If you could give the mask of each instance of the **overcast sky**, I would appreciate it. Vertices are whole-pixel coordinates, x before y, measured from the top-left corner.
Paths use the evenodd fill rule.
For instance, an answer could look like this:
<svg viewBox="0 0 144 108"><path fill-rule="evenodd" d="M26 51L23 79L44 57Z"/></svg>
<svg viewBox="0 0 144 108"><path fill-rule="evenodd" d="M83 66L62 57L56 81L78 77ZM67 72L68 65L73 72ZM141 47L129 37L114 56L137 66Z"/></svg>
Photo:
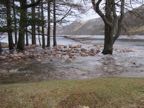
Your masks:
<svg viewBox="0 0 144 108"><path fill-rule="evenodd" d="M97 12L94 12L93 8L92 10L92 6L90 2L91 1L87 0L89 1L88 3L87 1L85 5L88 10L85 14L82 14L80 20L78 17L79 20L86 21L92 19L100 17L95 13ZM135 8L140 6L140 5L144 4L144 0L131 0L133 1L131 5L130 4L130 0L126 0L126 3L129 4L129 9ZM81 1L75 0L75 3L79 3ZM127 8L128 8L128 7L127 6Z"/></svg>

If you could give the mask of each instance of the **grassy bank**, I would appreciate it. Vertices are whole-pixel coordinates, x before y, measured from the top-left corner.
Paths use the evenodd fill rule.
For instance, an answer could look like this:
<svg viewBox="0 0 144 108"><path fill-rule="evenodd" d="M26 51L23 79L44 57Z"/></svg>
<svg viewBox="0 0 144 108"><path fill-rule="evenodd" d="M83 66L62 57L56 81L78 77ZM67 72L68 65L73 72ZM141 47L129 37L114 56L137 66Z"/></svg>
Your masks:
<svg viewBox="0 0 144 108"><path fill-rule="evenodd" d="M74 81L51 81L35 83L11 84L5 85L0 85L0 108L144 108L144 79L126 78L101 78L99 79L86 80Z"/></svg>

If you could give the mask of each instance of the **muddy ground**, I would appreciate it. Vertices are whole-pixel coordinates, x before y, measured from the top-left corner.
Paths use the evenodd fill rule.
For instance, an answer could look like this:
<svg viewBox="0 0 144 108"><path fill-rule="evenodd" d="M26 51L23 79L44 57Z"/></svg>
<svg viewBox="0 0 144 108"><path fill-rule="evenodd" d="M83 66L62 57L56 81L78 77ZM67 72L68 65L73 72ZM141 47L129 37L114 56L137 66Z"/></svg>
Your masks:
<svg viewBox="0 0 144 108"><path fill-rule="evenodd" d="M39 60L35 58L31 59L21 60L17 62L14 61L10 62L4 61L0 61L0 84L9 83L32 82L36 81L51 80L55 80L76 79L86 79L100 77L144 77L144 51L143 44L137 41L138 42L131 42L123 41L125 42L118 41L114 47L114 54L112 55L107 55L105 56L100 53L102 52L100 52L94 56L85 56L87 57L78 56L74 59L64 59L44 57L40 60ZM76 39L74 40L83 44L83 45L87 45L89 47L96 48L94 47L100 48L101 51L102 49L102 42L97 40L85 39ZM141 45L137 45L134 43L137 43Z"/></svg>

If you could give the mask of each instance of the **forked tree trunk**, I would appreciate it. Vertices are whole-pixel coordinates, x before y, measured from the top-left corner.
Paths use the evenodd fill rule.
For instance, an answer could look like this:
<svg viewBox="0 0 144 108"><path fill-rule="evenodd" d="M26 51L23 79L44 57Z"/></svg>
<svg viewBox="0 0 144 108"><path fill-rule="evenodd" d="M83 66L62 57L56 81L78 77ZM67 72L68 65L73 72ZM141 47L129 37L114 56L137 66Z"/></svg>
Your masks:
<svg viewBox="0 0 144 108"><path fill-rule="evenodd" d="M104 44L104 48L102 53L105 54L112 54L113 52L113 41L114 27L112 21L113 23L113 19L112 12L113 12L112 7L113 1L112 0L110 1L111 0L106 0L105 13L106 11L105 16L106 20L107 19L107 22L106 22L105 23L105 32L104 36L105 34ZM109 23L111 24L107 23L108 22L111 22Z"/></svg>
<svg viewBox="0 0 144 108"><path fill-rule="evenodd" d="M103 12L100 8L100 6L103 1L104 0L91 0L93 7L96 13L101 17L104 22L105 26L105 32L104 36L105 34L104 41L104 48L102 53L105 54L112 54L113 52L113 45L116 40L119 36L121 31L122 21L124 17L124 12L125 0L121 0L119 1L120 7L119 5L120 9L120 15L118 18L117 11L116 5L118 4L116 2L118 1L114 0L105 0L105 12Z"/></svg>

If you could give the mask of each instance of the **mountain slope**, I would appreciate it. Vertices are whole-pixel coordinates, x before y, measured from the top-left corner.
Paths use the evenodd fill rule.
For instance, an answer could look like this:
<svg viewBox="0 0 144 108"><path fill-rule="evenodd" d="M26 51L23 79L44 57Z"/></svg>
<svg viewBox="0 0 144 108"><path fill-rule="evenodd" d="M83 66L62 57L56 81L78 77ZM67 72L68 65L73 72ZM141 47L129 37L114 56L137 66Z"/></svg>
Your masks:
<svg viewBox="0 0 144 108"><path fill-rule="evenodd" d="M59 31L59 34L72 35L94 35L103 34L104 30L104 24L101 18L99 18L95 19L89 20L85 22L78 22L76 21L69 25L62 28L61 31L60 33ZM129 12L125 13L125 16L123 21L123 25L124 29L122 30L122 34L144 34L144 5L143 5L138 8L131 10L133 11L127 11Z"/></svg>

